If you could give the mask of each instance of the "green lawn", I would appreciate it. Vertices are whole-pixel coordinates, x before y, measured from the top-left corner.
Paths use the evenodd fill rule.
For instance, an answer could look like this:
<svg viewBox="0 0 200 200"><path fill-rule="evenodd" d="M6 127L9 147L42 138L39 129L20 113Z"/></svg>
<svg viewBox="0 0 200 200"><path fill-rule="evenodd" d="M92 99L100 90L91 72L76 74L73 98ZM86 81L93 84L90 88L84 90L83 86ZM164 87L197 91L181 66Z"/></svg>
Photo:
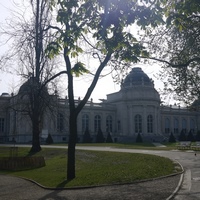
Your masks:
<svg viewBox="0 0 200 200"><path fill-rule="evenodd" d="M45 167L34 169L22 171L13 172L9 171L1 171L1 173L19 176L28 178L32 179L45 186L52 187L61 187L84 186L88 186L105 184L122 183L130 182L158 177L171 174L181 170L177 168L177 164L174 163L169 159L157 156L141 154L126 153L106 152L88 151L76 150L76 178L69 182L66 179L67 149L53 149L43 148L43 150L34 156L41 155L45 157L46 165ZM27 155L29 149L20 147L19 150L18 155L23 156ZM0 157L7 156L8 154L8 149L0 147Z"/></svg>

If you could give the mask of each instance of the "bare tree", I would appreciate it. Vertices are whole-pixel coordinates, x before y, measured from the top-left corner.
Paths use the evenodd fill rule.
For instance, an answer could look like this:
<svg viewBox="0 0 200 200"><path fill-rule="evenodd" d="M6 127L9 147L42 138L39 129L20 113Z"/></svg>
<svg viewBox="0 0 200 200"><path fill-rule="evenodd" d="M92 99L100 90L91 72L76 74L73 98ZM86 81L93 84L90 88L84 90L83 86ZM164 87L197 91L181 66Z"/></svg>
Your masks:
<svg viewBox="0 0 200 200"><path fill-rule="evenodd" d="M47 86L50 78L55 75L56 71L54 60L50 60L45 51L47 46L52 40L54 35L49 28L52 17L52 12L50 2L45 0L31 0L28 2L23 2L26 3L25 7L21 8L22 13L19 11L15 11L14 14L15 18L9 22L8 26L2 32L8 36L8 41L11 41L12 46L4 60L8 60L13 62L13 60L17 61L17 70L22 77L26 80L29 80L23 85L24 89L20 93L20 97L18 98L24 99L23 103L22 112L26 112L29 116L31 120L32 124L32 145L31 152L37 152L41 150L39 137L40 131L40 125L42 121L43 115L45 111L49 107L49 98Z"/></svg>

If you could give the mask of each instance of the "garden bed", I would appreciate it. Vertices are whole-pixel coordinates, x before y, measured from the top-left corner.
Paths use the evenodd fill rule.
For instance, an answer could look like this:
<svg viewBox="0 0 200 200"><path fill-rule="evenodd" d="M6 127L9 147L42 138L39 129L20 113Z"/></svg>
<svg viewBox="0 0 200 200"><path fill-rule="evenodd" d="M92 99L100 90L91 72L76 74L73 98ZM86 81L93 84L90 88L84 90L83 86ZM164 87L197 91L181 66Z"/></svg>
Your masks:
<svg viewBox="0 0 200 200"><path fill-rule="evenodd" d="M45 166L45 161L43 156L34 156L32 157L28 156L26 157L6 157L0 158L0 170L10 170L15 171L29 169L37 168Z"/></svg>

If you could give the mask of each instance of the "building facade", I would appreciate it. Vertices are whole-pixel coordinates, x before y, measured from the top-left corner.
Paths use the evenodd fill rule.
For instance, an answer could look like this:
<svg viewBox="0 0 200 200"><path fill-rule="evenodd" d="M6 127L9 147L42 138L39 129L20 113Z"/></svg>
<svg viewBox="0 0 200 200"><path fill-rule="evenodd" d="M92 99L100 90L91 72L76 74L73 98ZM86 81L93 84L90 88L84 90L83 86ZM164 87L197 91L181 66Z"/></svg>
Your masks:
<svg viewBox="0 0 200 200"><path fill-rule="evenodd" d="M183 130L186 134L191 131L195 133L200 130L199 123L199 112L192 110L189 108L174 106L166 106L162 105L159 94L154 87L153 80L148 77L142 70L141 68L133 68L121 84L121 88L118 92L107 95L107 99L101 101L101 103L96 103L90 100L79 114L78 119L78 134L79 142L83 141L83 136L86 129L89 131L94 143L99 128L101 129L105 138L108 133L110 133L114 142L134 142L139 132L144 140L153 141L161 141L167 139L172 132L177 139L179 135ZM31 130L31 122L28 116L21 112L17 112L12 106L20 94L23 86L22 86L16 96L3 93L0 98L0 142L10 142L14 137L17 143L26 143L31 142L32 135ZM69 135L69 107L67 98L61 99L56 95L50 97L56 102L53 111L45 111L41 125L41 140L46 138L49 133L55 142L67 142ZM76 103L77 105L81 99L77 99Z"/></svg>

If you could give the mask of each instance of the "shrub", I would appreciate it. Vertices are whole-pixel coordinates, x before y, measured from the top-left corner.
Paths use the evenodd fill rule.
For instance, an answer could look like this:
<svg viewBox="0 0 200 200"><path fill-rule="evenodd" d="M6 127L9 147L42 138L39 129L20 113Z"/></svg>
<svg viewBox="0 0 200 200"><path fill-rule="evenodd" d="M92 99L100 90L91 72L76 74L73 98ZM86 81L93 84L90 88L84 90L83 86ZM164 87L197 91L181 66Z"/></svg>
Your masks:
<svg viewBox="0 0 200 200"><path fill-rule="evenodd" d="M48 134L48 136L46 140L46 144L52 144L53 142L53 140L51 134Z"/></svg>
<svg viewBox="0 0 200 200"><path fill-rule="evenodd" d="M96 137L96 143L104 143L105 139L101 130L102 129L99 129Z"/></svg>
<svg viewBox="0 0 200 200"><path fill-rule="evenodd" d="M196 141L200 141L200 131L197 131L196 137Z"/></svg>
<svg viewBox="0 0 200 200"><path fill-rule="evenodd" d="M90 135L89 130L87 127L84 133L83 139L83 143L91 143L92 141L92 139Z"/></svg>
<svg viewBox="0 0 200 200"><path fill-rule="evenodd" d="M187 141L186 134L185 136L185 132L186 131L182 130L179 136L179 141Z"/></svg>
<svg viewBox="0 0 200 200"><path fill-rule="evenodd" d="M143 142L142 137L140 133L139 132L136 138L136 143L142 143Z"/></svg>
<svg viewBox="0 0 200 200"><path fill-rule="evenodd" d="M113 143L113 142L110 132L108 132L106 140L106 143Z"/></svg>
<svg viewBox="0 0 200 200"><path fill-rule="evenodd" d="M176 142L176 138L174 137L173 133L171 133L169 139L169 143L175 143Z"/></svg>
<svg viewBox="0 0 200 200"><path fill-rule="evenodd" d="M187 139L188 141L195 142L195 138L192 131L190 130L188 134Z"/></svg>

